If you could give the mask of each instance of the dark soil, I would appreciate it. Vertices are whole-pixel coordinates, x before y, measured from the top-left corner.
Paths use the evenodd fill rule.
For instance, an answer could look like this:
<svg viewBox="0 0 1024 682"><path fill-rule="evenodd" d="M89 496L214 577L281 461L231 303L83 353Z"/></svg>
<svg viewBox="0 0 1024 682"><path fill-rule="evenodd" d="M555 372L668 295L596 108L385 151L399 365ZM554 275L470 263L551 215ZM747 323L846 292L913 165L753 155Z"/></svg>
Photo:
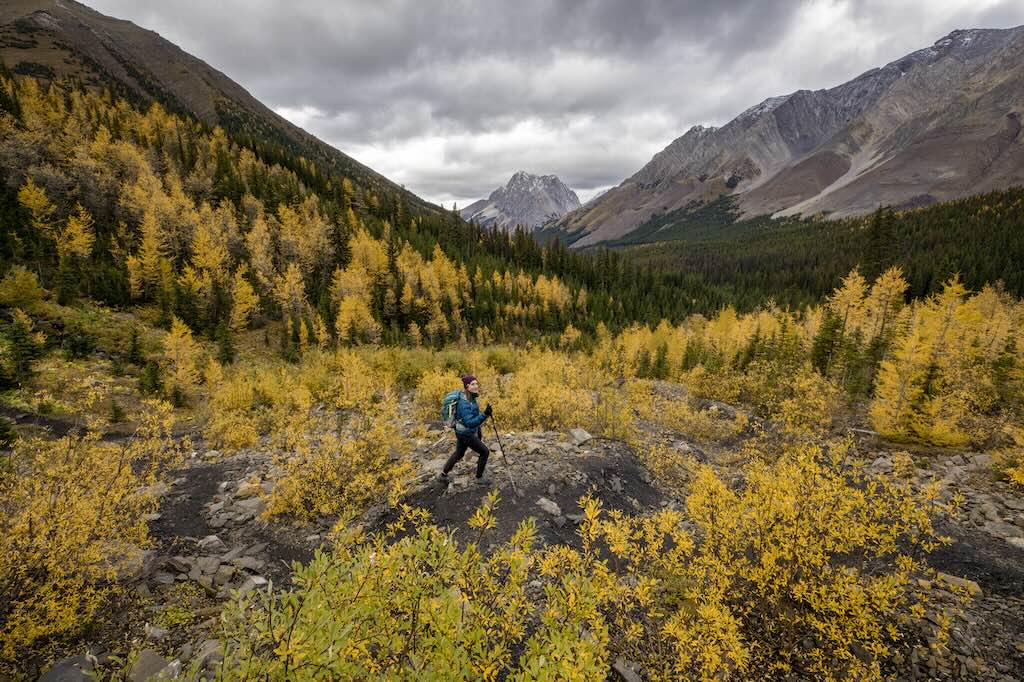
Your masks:
<svg viewBox="0 0 1024 682"><path fill-rule="evenodd" d="M239 479L245 469L245 463L236 460L210 463L199 463L171 472L167 479L178 481L165 498L160 510L161 517L150 523L150 532L161 554L171 556L177 554L186 555L196 553L195 542L209 535L218 535L229 547L265 544L264 554L268 561L263 571L279 585L290 581L292 561L307 562L312 559L312 551L292 540L295 534L288 529L274 527L258 521L231 530L210 528L202 509L219 493L219 486L222 481Z"/></svg>
<svg viewBox="0 0 1024 682"><path fill-rule="evenodd" d="M976 582L982 587L986 594L993 593L1006 596L1024 597L1024 550L1019 549L1000 539L981 531L973 531L945 522L937 527L939 533L953 538L953 543L935 550L929 557L929 562L934 568L949 574L967 578Z"/></svg>
<svg viewBox="0 0 1024 682"><path fill-rule="evenodd" d="M454 530L457 538L466 539L473 532L466 523L490 490L496 487L500 490L500 500L495 511L497 526L487 533L488 541L497 544L508 540L523 521L532 516L537 521L538 539L541 543L579 546L574 524L570 516L580 514L578 500L589 492L602 502L605 508L633 513L660 508L664 497L648 482L649 478L639 464L629 455L611 453L578 458L574 462L586 479L582 482L565 480L556 474L549 480L532 480L518 483L519 496L515 495L505 470L488 471L492 483L488 486L478 486L471 480L458 482L448 491L445 482L435 478L424 488L406 499L407 504L430 511L434 524ZM563 513L559 516L552 515L536 504L541 496L556 503ZM382 516L372 530L378 530L397 516L392 511Z"/></svg>

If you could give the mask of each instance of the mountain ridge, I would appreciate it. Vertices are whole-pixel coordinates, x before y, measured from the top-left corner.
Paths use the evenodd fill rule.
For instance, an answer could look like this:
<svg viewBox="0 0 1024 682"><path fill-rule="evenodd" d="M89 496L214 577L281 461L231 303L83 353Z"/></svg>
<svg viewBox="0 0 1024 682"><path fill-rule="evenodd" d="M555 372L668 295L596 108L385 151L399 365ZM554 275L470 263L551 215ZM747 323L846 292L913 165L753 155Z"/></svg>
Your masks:
<svg viewBox="0 0 1024 682"><path fill-rule="evenodd" d="M487 199L477 200L459 212L465 220L475 220L482 225L511 229L518 224L532 230L581 206L578 196L554 174L539 176L520 170L513 174L505 185L494 190Z"/></svg>
<svg viewBox="0 0 1024 682"><path fill-rule="evenodd" d="M1024 153L1019 134L1021 113L1024 108L1024 79L1018 66L1024 58L1024 28L957 30L928 46L829 89L797 91L757 103L721 127L693 126L590 208L565 216L557 227L577 237L577 247L623 237L660 214L677 210L694 201L704 203L724 194L736 195L743 215L824 213L837 217L865 214L881 204L904 206L924 205L1024 182Z"/></svg>
<svg viewBox="0 0 1024 682"><path fill-rule="evenodd" d="M325 175L338 174L351 178L356 184L379 193L397 194L419 211L434 213L440 209L279 115L222 72L156 33L127 20L107 16L74 0L9 0L0 7L0 56L13 73L50 79L73 78L92 88L111 87L116 93L144 103L158 102L172 110L188 114L205 123L255 139L269 139L319 165Z"/></svg>

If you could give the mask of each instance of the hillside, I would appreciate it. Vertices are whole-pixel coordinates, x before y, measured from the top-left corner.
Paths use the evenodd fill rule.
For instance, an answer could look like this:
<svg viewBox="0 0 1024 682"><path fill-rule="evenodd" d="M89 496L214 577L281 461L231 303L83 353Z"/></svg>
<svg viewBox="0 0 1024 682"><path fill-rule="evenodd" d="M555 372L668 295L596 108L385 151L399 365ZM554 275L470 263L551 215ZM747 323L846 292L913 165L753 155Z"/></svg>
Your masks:
<svg viewBox="0 0 1024 682"><path fill-rule="evenodd" d="M1024 78L1019 67L1024 55L1024 26L1012 29L955 31L932 45L831 89L814 91L803 90L770 99L748 109L720 128L696 126L654 156L648 164L588 208L566 216L559 225L580 247L625 238L640 227L693 203L711 201L724 194L734 196L741 216L822 214L834 217L864 215L883 205L912 208L1024 183L1024 148L1020 134Z"/></svg>
<svg viewBox="0 0 1024 682"><path fill-rule="evenodd" d="M156 101L172 112L190 115L209 126L221 126L241 142L266 148L266 152L306 159L321 177L346 176L358 186L385 197L398 196L417 212L437 213L438 209L276 114L224 74L172 44L158 34L127 21L105 16L74 0L12 0L0 6L0 57L14 74L32 76L44 80L71 79L91 89L108 89L142 107Z"/></svg>

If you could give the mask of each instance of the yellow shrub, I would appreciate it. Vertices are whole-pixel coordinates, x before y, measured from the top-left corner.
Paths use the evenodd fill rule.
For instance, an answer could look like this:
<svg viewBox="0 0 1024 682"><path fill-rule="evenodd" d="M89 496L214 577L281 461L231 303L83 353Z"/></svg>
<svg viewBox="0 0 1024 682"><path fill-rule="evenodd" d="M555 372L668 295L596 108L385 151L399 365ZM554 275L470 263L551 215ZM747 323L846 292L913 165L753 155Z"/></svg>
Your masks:
<svg viewBox="0 0 1024 682"><path fill-rule="evenodd" d="M440 410L443 397L452 390L461 389L463 385L459 376L445 370L435 369L423 374L416 387L415 398L415 404L418 416L422 419L430 421L440 419Z"/></svg>
<svg viewBox="0 0 1024 682"><path fill-rule="evenodd" d="M364 414L355 416L346 430L338 432L325 420L318 421L310 420L304 429L291 433L287 451L280 463L284 471L270 497L267 512L268 516L289 515L306 522L322 515L335 515L349 520L383 498L393 505L398 502L414 470L406 455L410 446L401 436L395 417L397 407L393 401L385 400Z"/></svg>
<svg viewBox="0 0 1024 682"><path fill-rule="evenodd" d="M32 272L19 265L13 265L0 282L0 306L7 307L21 308L26 310L33 311L36 305L45 298L46 292L39 285L37 276Z"/></svg>
<svg viewBox="0 0 1024 682"><path fill-rule="evenodd" d="M533 525L521 526L511 541L483 556L478 545L494 524L495 492L467 523L476 540L461 550L452 535L424 523L426 512L409 510L386 532L358 545L356 533L339 531L334 555L319 555L295 574L292 591L253 593L229 609L222 635L229 653L219 679L431 679L590 680L606 677L610 660L620 657L639 663L647 680L843 679L881 680L882 665L925 611L921 596L909 587L923 567L910 557L937 545L930 520L934 491L920 498L900 480L865 477L849 467L841 443L825 452L806 446L785 453L773 463L754 462L741 489L732 489L706 468L694 468L687 516L671 508L641 517L603 509L594 498L581 499L583 519L578 528L579 550L562 544L533 550ZM537 604L525 590L533 579L542 582L544 593ZM526 639L526 622L538 623Z"/></svg>
<svg viewBox="0 0 1024 682"><path fill-rule="evenodd" d="M100 432L92 429L82 436L72 435L55 441L33 438L16 441L9 467L0 471L0 595L0 658L11 659L38 639L74 631L90 622L116 589L114 580L133 566L147 542L145 515L155 510L158 501L149 493L163 469L181 455L170 439L172 418L169 406L151 401L136 436L122 445L100 442Z"/></svg>
<svg viewBox="0 0 1024 682"><path fill-rule="evenodd" d="M594 400L587 381L587 368L565 355L551 352L532 354L518 371L502 383L499 397L495 399L495 411L505 428L534 429L541 430L577 426L594 410Z"/></svg>
<svg viewBox="0 0 1024 682"><path fill-rule="evenodd" d="M1024 487L1024 428L1014 425L1007 425L1004 430L1011 440L1011 444L995 453L995 467L1002 472L1011 483Z"/></svg>
<svg viewBox="0 0 1024 682"><path fill-rule="evenodd" d="M474 542L460 548L451 533L424 523L423 515L410 510L392 530L361 546L349 535L340 535L331 555L318 552L312 562L295 573L292 589L279 594L256 591L226 609L222 635L228 652L223 665L217 667L217 680L305 681L310 680L496 680L512 661L514 644L523 638L530 610L526 590L535 531L531 522L524 523L510 540L484 557ZM478 512L480 534L488 527L489 508ZM391 533L410 527L407 535L396 541Z"/></svg>
<svg viewBox="0 0 1024 682"><path fill-rule="evenodd" d="M805 365L800 368L792 379L789 389L790 395L780 402L776 416L783 422L785 431L791 434L812 434L826 431L831 426L834 414L839 402L839 392L828 380L810 367Z"/></svg>
<svg viewBox="0 0 1024 682"><path fill-rule="evenodd" d="M935 492L919 498L908 486L893 479L870 480L845 467L845 447L836 444L827 455L811 446L789 451L772 464L752 463L742 490L732 490L707 467L698 469L686 501L690 519L696 524L696 542L678 527L682 517L669 510L642 519L602 510L595 500L584 500L582 557L558 562L585 561L594 576L606 575L610 562L619 578L604 586L602 609L610 625L612 651L641 664L646 678L654 680L772 679L792 675L802 679L882 679L881 664L901 641L913 612L922 612L911 579L925 567L911 558L917 549L928 551L938 544L930 520Z"/></svg>
<svg viewBox="0 0 1024 682"><path fill-rule="evenodd" d="M351 409L359 406L364 402L372 400L373 396L382 390L390 390L392 382L391 373L384 367L373 367L354 351L343 349L331 353L313 352L304 355L300 368L300 381L314 400L339 409Z"/></svg>
<svg viewBox="0 0 1024 682"><path fill-rule="evenodd" d="M742 390L741 379L738 375L724 372L714 372L702 366L698 366L684 374L683 381L694 396L717 400L734 405L739 399Z"/></svg>

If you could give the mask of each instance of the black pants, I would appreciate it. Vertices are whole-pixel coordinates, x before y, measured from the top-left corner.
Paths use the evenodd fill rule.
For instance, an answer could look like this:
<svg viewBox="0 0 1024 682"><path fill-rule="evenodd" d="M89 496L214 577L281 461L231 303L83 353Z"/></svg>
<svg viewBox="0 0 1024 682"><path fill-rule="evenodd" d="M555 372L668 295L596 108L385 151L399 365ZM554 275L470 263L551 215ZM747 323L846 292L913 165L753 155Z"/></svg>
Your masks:
<svg viewBox="0 0 1024 682"><path fill-rule="evenodd" d="M468 433L466 434L457 434L457 443L455 451L448 459L444 466L443 471L446 474L450 472L456 463L464 457L467 447L478 453L478 457L476 471L476 478L482 477L484 472L489 453L489 449L480 439L477 434Z"/></svg>

